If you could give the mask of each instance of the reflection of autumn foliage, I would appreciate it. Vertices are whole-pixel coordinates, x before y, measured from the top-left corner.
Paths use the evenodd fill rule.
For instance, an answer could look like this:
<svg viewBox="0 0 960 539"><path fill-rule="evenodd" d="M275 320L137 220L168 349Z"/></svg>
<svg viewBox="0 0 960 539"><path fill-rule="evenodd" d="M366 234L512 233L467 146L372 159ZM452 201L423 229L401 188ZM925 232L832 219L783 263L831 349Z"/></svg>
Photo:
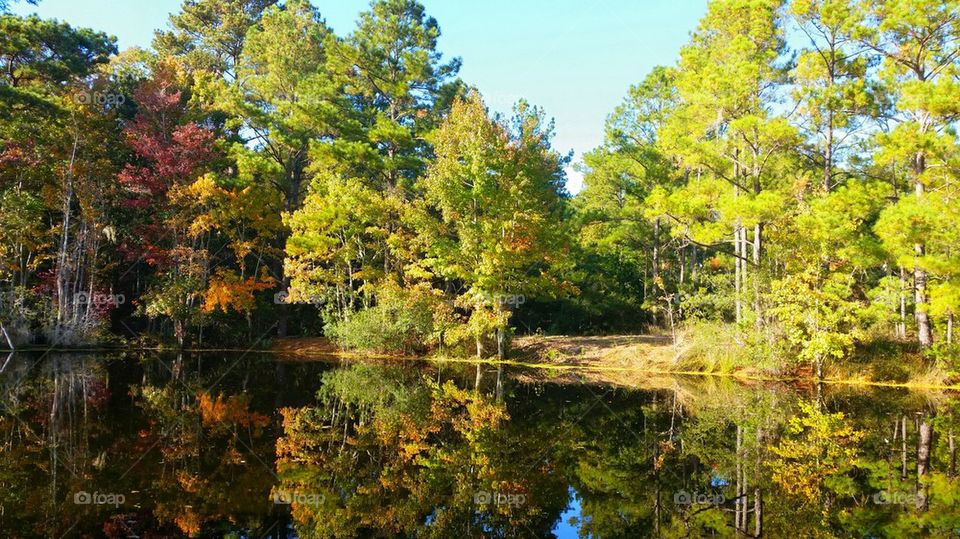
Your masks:
<svg viewBox="0 0 960 539"><path fill-rule="evenodd" d="M164 539L178 535L175 529L168 526L161 526L154 515L147 509L142 508L134 512L113 514L103 523L102 536L111 539L127 539L133 537L138 537L142 539Z"/></svg>
<svg viewBox="0 0 960 539"><path fill-rule="evenodd" d="M277 441L278 470L283 474L281 488L289 492L317 494L325 501L320 504L292 504L293 515L306 535L353 534L362 529L377 529L387 534L409 534L423 525L424 514L447 492L463 488L460 502L473 501L468 479L457 482L457 475L465 468L482 469L488 465L481 446L507 417L504 407L472 392L459 389L448 384L409 387L407 392L397 392L378 402L342 392L324 408L283 409L285 436Z"/></svg>
<svg viewBox="0 0 960 539"><path fill-rule="evenodd" d="M181 515L176 517L175 522L178 528L186 534L193 536L199 533L202 528L203 518L199 515L190 507L186 507Z"/></svg>
<svg viewBox="0 0 960 539"><path fill-rule="evenodd" d="M663 440L657 442L659 448L654 463L654 469L659 470L662 468L666 459L675 449L674 443L670 440Z"/></svg>
<svg viewBox="0 0 960 539"><path fill-rule="evenodd" d="M145 387L141 389L142 403L151 420L150 430L144 433L146 440L159 438L167 473L161 474L155 479L151 489L155 497L154 513L162 524L176 526L183 534L203 534L206 526L228 519L239 525L247 524L255 530L264 516L262 509L273 481L269 466L259 461L271 454L269 437L263 433L270 422L270 416L250 410L250 398L247 394L227 395L197 391L195 401L174 386L165 388Z"/></svg>
<svg viewBox="0 0 960 539"><path fill-rule="evenodd" d="M843 413L825 413L818 410L810 403L800 403L802 415L793 416L789 421L788 434L779 444L771 449L779 458L772 463L774 480L787 492L814 502L820 499L825 480L844 473L855 465L859 453L858 446L865 434L855 429L846 421Z"/></svg>
<svg viewBox="0 0 960 539"><path fill-rule="evenodd" d="M525 437L511 426L505 405L480 392L458 388L451 381L441 384L430 380L407 380L400 371L357 366L325 376L319 406L284 410L284 436L277 440L277 468L282 481L277 489L294 497L291 507L299 536L361 536L368 535L438 537L498 536L499 531L530 529L547 532L568 500L565 481L551 472L557 461L544 455L542 439ZM485 491L524 500L523 504L476 503L476 496ZM318 503L296 503L309 495Z"/></svg>
<svg viewBox="0 0 960 539"><path fill-rule="evenodd" d="M222 394L214 398L202 391L198 396L198 407L204 427L214 428L233 427L251 427L258 429L265 427L269 422L269 417L249 410L249 396L245 394L234 395L224 398Z"/></svg>

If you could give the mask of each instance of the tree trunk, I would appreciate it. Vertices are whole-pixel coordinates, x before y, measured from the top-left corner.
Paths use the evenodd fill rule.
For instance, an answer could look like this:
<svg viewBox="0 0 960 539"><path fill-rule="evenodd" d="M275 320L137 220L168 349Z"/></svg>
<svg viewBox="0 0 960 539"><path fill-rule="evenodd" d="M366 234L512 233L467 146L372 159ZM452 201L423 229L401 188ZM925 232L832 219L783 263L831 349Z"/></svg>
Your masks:
<svg viewBox="0 0 960 539"><path fill-rule="evenodd" d="M754 294L755 326L759 329L762 325L761 297L760 290L760 278L759 271L762 248L762 225L758 222L754 228L753 255L753 260L755 267L755 271L753 280Z"/></svg>
<svg viewBox="0 0 960 539"><path fill-rule="evenodd" d="M694 280L696 276L697 258L697 247L695 244L691 244L690 269L689 271L691 280Z"/></svg>
<svg viewBox="0 0 960 539"><path fill-rule="evenodd" d="M9 346L9 350L15 350L15 346L5 326L0 322L0 331L3 335L8 346Z"/></svg>
<svg viewBox="0 0 960 539"><path fill-rule="evenodd" d="M754 537L758 538L762 537L762 498L760 488L755 488L754 509Z"/></svg>
<svg viewBox="0 0 960 539"><path fill-rule="evenodd" d="M507 351L506 334L506 330L502 328L498 328L496 331L497 349L498 360L505 360L506 358Z"/></svg>
<svg viewBox="0 0 960 539"><path fill-rule="evenodd" d="M276 336L279 338L287 337L288 333L288 312L289 306L286 304L279 304L278 308L277 327ZM282 290L288 290L289 284L289 279L285 277L282 281Z"/></svg>
<svg viewBox="0 0 960 539"><path fill-rule="evenodd" d="M670 327L671 332L672 344L677 345L676 330L673 309L673 296L671 295L666 298L668 319Z"/></svg>
<svg viewBox="0 0 960 539"><path fill-rule="evenodd" d="M678 281L679 285L683 285L685 281L686 273L686 250L682 245L678 250L678 266L679 274Z"/></svg>
<svg viewBox="0 0 960 539"><path fill-rule="evenodd" d="M735 492L736 496L735 503L735 529L738 533L744 529L746 520L744 510L746 504L743 498L744 488L742 480L741 446L742 444L742 427L738 424L736 434L736 479Z"/></svg>
<svg viewBox="0 0 960 539"><path fill-rule="evenodd" d="M657 437L654 435L653 442L653 466L652 466L655 484L655 491L654 510L655 534L658 538L660 533L661 513L661 484L659 478L659 469L658 465L659 459L659 445Z"/></svg>
<svg viewBox="0 0 960 539"><path fill-rule="evenodd" d="M14 356L14 352L12 351L10 352L9 352L2 366L0 366L0 374L2 374L10 363Z"/></svg>
<svg viewBox="0 0 960 539"><path fill-rule="evenodd" d="M742 312L741 283L744 278L746 268L744 264L744 258L746 254L745 244L741 249L741 236L740 232L742 228L738 220L734 227L735 272L735 319L738 326L742 320ZM734 148L734 154L733 173L734 181L738 182L740 177L739 148ZM738 197L740 190L740 186L734 186L734 198ZM738 342L739 340L739 331L738 333Z"/></svg>
<svg viewBox="0 0 960 539"><path fill-rule="evenodd" d="M740 226L736 225L734 229L735 272L735 322L739 325L742 319L741 288L742 269L743 263L741 252L740 231Z"/></svg>
<svg viewBox="0 0 960 539"><path fill-rule="evenodd" d="M740 228L741 242L741 255L742 259L741 270L741 291L745 296L748 280L748 246L749 244L747 236L747 228L741 225Z"/></svg>
<svg viewBox="0 0 960 539"><path fill-rule="evenodd" d="M926 282L927 276L926 271L918 266L914 268L915 306L915 314L918 332L918 340L921 345L928 348L932 343L932 333L930 323L929 316L926 310L927 297L926 292ZM923 254L923 245L918 244L914 246L919 257Z"/></svg>
<svg viewBox="0 0 960 539"><path fill-rule="evenodd" d="M177 343L179 349L183 350L186 339L186 327L184 321L177 319L173 321L174 327L174 332Z"/></svg>
<svg viewBox="0 0 960 539"><path fill-rule="evenodd" d="M899 300L900 320L897 330L898 338L905 340L906 338L906 298L904 291L906 288L906 283L905 270L902 266L899 268L900 284Z"/></svg>
<svg viewBox="0 0 960 539"><path fill-rule="evenodd" d="M952 338L954 321L954 317L952 312L947 315L947 332L946 336L947 344L952 344Z"/></svg>
<svg viewBox="0 0 960 539"><path fill-rule="evenodd" d="M832 190L833 150L834 140L834 111L832 107L828 109L827 124L827 129L824 153L824 168L823 187L825 192L828 193ZM831 87L833 84L831 73Z"/></svg>
<svg viewBox="0 0 960 539"><path fill-rule="evenodd" d="M906 481L907 475L907 442L906 438L907 430L907 419L904 415L901 420L901 479Z"/></svg>
<svg viewBox="0 0 960 539"><path fill-rule="evenodd" d="M948 435L949 453L949 468L948 472L950 477L956 477L956 451L954 434L951 429Z"/></svg>
<svg viewBox="0 0 960 539"><path fill-rule="evenodd" d="M659 241L660 229L660 223L659 219L654 219L654 225L652 255L652 267L653 283L652 290L654 310L653 311L653 321L654 325L659 325L659 318L657 315L657 309L659 305L658 300L659 295L658 290L661 284L660 279Z"/></svg>
<svg viewBox="0 0 960 539"><path fill-rule="evenodd" d="M56 280L58 309L57 314L57 326L53 337L55 341L59 340L67 321L66 315L68 311L76 301L76 297L70 297L71 293L75 296L75 290L70 289L68 284L72 277L70 264L68 262L68 252L73 198L74 194L73 171L79 140L79 133L75 131L70 160L68 167L64 174L63 181L64 192L63 197L62 215L63 219L59 249L57 255Z"/></svg>
<svg viewBox="0 0 960 539"><path fill-rule="evenodd" d="M678 284L676 288L676 296L678 299L677 303L678 311L678 317L682 319L683 317L683 308L682 301L680 301L680 293L684 285L686 274L686 249L683 247L679 247L679 277Z"/></svg>
<svg viewBox="0 0 960 539"><path fill-rule="evenodd" d="M919 427L919 439L917 453L917 476L918 486L916 506L919 511L927 511L929 503L927 486L921 484L922 480L929 470L930 457L933 440L933 427L929 417L924 416Z"/></svg>
<svg viewBox="0 0 960 539"><path fill-rule="evenodd" d="M926 310L927 296L926 290L927 280L927 272L918 266L914 266L915 311L915 315L918 329L918 340L922 347L932 346L932 333L928 314ZM922 151L916 155L914 168L915 176L914 180L915 196L918 201L923 198L925 189L920 177L925 170L925 156ZM914 246L915 255L919 257L924 255L925 245L917 242Z"/></svg>

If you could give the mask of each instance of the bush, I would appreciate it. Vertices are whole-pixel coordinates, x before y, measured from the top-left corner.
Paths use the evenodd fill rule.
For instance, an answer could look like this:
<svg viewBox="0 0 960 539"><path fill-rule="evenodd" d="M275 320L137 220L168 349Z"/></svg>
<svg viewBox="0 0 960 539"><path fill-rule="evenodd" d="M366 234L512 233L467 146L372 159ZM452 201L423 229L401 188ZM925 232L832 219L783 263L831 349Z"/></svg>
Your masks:
<svg viewBox="0 0 960 539"><path fill-rule="evenodd" d="M960 377L960 344L956 343L947 343L943 341L939 341L932 346L927 352L927 357L933 360L934 364L940 369L946 372L950 377L955 379Z"/></svg>
<svg viewBox="0 0 960 539"><path fill-rule="evenodd" d="M417 353L425 351L434 338L437 322L435 313L443 310L442 298L435 295L429 289L417 287L402 289L397 286L390 286L379 292L377 305L355 312L348 318L331 322L325 326L325 334L342 347L349 349L383 352Z"/></svg>

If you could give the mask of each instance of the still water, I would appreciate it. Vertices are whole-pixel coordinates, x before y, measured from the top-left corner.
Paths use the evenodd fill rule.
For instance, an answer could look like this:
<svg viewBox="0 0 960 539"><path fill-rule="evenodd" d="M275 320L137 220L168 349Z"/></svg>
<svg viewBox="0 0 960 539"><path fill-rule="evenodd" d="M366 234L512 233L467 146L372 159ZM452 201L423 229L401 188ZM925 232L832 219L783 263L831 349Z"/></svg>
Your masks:
<svg viewBox="0 0 960 539"><path fill-rule="evenodd" d="M720 378L605 377L596 373L569 373L425 362L305 362L258 354L121 355L51 353L6 357L0 380L0 537L682 537L955 537L960 526L960 479L956 479L955 433L960 434L958 402L951 394L836 386L744 385Z"/></svg>

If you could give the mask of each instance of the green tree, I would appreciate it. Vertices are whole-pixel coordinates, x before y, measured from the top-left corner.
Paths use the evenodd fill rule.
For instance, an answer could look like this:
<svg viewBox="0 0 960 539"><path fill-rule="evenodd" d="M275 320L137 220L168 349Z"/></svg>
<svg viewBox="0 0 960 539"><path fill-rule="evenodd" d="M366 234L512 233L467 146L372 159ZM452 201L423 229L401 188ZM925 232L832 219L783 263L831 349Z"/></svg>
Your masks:
<svg viewBox="0 0 960 539"><path fill-rule="evenodd" d="M676 72L668 68L656 67L641 84L633 86L624 101L607 120L605 144L584 156L584 190L576 197L576 207L581 224L579 237L586 250L614 259L616 272L620 266L635 266L637 270L623 272L628 277L640 275L642 287L638 295L643 298L643 306L652 311L654 323L659 320L658 313L664 308L660 300L665 285L661 270L665 260L662 229L666 227L660 215L648 222L645 200L655 186L671 187L679 175L665 155L657 147L658 133L677 104L677 94L673 80ZM607 294L616 295L637 285L631 282L618 282L606 290ZM589 280L597 279L597 275L590 275Z"/></svg>
<svg viewBox="0 0 960 539"><path fill-rule="evenodd" d="M927 206L922 200L930 189L940 189L953 183L953 176L944 165L955 157L958 147L951 127L960 114L960 87L956 79L960 65L960 41L958 37L958 21L960 17L960 4L954 0L885 0L859 3L860 22L854 32L861 42L882 58L879 76L885 90L892 95L893 106L889 114L895 121L893 128L877 137L877 162L893 166L900 165L909 168L914 201L902 198L898 204L922 208ZM913 268L917 339L922 346L930 346L934 340L929 315L928 270L922 265L927 249L925 236L919 235L913 245L914 261L902 260L905 266ZM909 208L891 207L889 218L911 212ZM890 250L899 251L896 245Z"/></svg>
<svg viewBox="0 0 960 539"><path fill-rule="evenodd" d="M285 219L293 232L287 244L286 273L296 294L327 298L325 316L329 322L345 321L353 311L374 306L380 290L392 291L394 284L413 285L427 277L417 264L423 254L416 252L415 233L406 216L422 194L415 187L416 180L425 172L432 149L425 135L437 125L461 86L454 78L460 66L458 58L445 63L436 45L441 32L435 19L427 16L422 5L412 0L384 0L373 3L370 10L361 14L356 30L343 39L329 38L326 66L340 99L332 114L330 136L315 140L310 150L312 181L302 209L294 211Z"/></svg>
<svg viewBox="0 0 960 539"><path fill-rule="evenodd" d="M211 73L217 78L223 77L236 82L238 75L237 70L242 61L241 57L248 32L260 19L265 9L274 4L277 0L184 0L179 13L169 15L171 30L162 30L155 33L153 47L160 56L180 56L190 69Z"/></svg>
<svg viewBox="0 0 960 539"><path fill-rule="evenodd" d="M327 58L326 43L332 34L315 8L305 1L293 1L265 8L259 22L247 32L236 66L236 82L232 84L223 79L212 80L209 90L211 96L221 96L228 104L224 107L230 115L227 125L246 139L233 144L231 151L236 159L239 176L252 178L277 195L274 199L266 198L276 213L296 211L302 205L310 180L310 145L329 134L330 109L336 106L333 88L324 66ZM274 278L285 292L290 280L283 276L281 251L290 233L286 227L277 227L271 259L264 265L273 269ZM284 337L287 332L289 309L280 305L277 334Z"/></svg>
<svg viewBox="0 0 960 539"><path fill-rule="evenodd" d="M880 263L883 257L879 243L871 229L884 205L885 184L851 182L826 196L814 198L809 204L798 209L798 214L787 220L784 244L781 248L785 276L772 282L773 311L789 341L800 349L800 359L812 362L817 378L822 378L826 358L841 359L851 352L856 340L863 337L865 292L857 277Z"/></svg>
<svg viewBox="0 0 960 539"><path fill-rule="evenodd" d="M479 93L471 92L468 97L455 103L449 116L431 138L437 155L420 183L426 202L438 212L437 219L425 218L426 266L442 277L462 283L461 304L471 309L470 330L476 342L478 357L483 355L482 338L491 331L496 331L499 357L506 355L506 332L510 308L508 297L552 292L559 286L552 270L563 261L564 238L560 222L563 198L563 166L565 159L549 147L552 126L544 123L542 112L522 102L516 107L512 127L489 117Z"/></svg>
<svg viewBox="0 0 960 539"><path fill-rule="evenodd" d="M660 139L666 152L678 158L686 168L705 172L733 186L735 198L720 215L733 230L736 300L735 316L738 324L744 317L743 301L750 273L754 273L754 316L758 327L762 321L760 284L764 225L771 210L775 211L776 201L763 196L764 191L777 189L784 183L784 166L788 166L798 143L797 132L787 119L773 113L776 91L786 78L784 29L777 15L783 4L781 0L718 0L711 3L690 44L682 50L676 80L680 105L667 123Z"/></svg>
<svg viewBox="0 0 960 539"><path fill-rule="evenodd" d="M806 121L806 130L816 149L816 157L823 168L821 188L826 193L843 181L837 178L837 165L847 158L865 125L873 100L872 83L867 79L868 58L860 52L858 45L849 34L855 15L855 7L850 0L793 0L788 7L790 13L809 42L809 46L801 51L792 72L795 98Z"/></svg>

